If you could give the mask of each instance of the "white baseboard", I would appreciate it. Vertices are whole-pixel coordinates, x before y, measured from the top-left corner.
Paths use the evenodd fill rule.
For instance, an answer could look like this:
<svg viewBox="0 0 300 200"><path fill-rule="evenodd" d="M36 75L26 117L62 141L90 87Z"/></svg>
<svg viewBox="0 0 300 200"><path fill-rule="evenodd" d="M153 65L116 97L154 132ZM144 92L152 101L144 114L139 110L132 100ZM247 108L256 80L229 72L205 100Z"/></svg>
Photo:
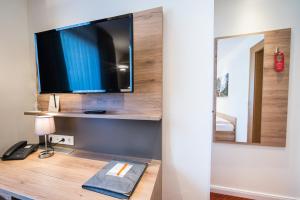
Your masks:
<svg viewBox="0 0 300 200"><path fill-rule="evenodd" d="M276 195L272 194L257 192L246 190L239 189L226 187L214 185L211 185L211 192L228 195L234 196L241 197L258 200L300 200L300 198L285 196Z"/></svg>

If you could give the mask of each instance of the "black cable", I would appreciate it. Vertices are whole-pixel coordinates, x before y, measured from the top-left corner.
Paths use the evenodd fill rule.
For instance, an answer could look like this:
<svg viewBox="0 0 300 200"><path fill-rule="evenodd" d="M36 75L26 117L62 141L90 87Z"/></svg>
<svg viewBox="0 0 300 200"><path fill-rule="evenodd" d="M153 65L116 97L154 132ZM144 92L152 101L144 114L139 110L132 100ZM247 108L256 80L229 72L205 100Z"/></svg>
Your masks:
<svg viewBox="0 0 300 200"><path fill-rule="evenodd" d="M53 147L60 143L60 142L64 142L66 140L63 138L59 141L58 142L53 144L54 143L51 143L52 139L51 137L49 142L50 144L48 144L52 147Z"/></svg>
<svg viewBox="0 0 300 200"><path fill-rule="evenodd" d="M63 138L59 141L56 143L52 144L51 141L52 143L52 138L50 138L50 141L48 142L48 146L54 153L54 146L55 146L61 142L64 142L66 140Z"/></svg>

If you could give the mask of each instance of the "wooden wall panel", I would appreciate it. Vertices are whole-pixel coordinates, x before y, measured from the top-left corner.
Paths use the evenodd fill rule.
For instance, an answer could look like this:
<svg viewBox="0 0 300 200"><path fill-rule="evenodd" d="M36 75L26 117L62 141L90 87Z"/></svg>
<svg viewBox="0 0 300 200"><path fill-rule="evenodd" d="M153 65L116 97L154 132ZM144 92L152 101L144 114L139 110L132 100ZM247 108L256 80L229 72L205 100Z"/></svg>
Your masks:
<svg viewBox="0 0 300 200"><path fill-rule="evenodd" d="M264 57L263 82L262 116L261 133L261 144L264 145L281 146L285 146L286 142L287 113L288 105L289 72L290 58L290 51L291 29L283 29L280 30L265 32ZM279 73L274 70L274 53L277 47L284 52L285 56L285 69L283 72Z"/></svg>
<svg viewBox="0 0 300 200"><path fill-rule="evenodd" d="M134 33L134 93L112 94L58 94L60 97L60 112L81 112L85 110L96 110L103 109L113 113L145 114L154 115L161 115L162 111L162 71L163 17L162 7L149 10L133 13ZM47 111L48 108L49 94L42 94L37 97L38 110Z"/></svg>

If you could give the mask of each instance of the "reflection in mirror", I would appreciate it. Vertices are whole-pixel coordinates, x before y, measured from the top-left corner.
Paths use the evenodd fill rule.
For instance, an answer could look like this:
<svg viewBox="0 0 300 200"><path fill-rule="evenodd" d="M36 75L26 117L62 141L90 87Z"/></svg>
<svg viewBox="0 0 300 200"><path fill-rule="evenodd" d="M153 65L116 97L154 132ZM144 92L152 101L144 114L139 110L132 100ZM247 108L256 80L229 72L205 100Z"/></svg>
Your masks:
<svg viewBox="0 0 300 200"><path fill-rule="evenodd" d="M288 99L289 65L290 47L291 29L282 29L261 33L219 38L216 39L215 58L215 101L214 142L240 143L255 144L270 146L284 147L286 144L287 107ZM276 61L283 61L283 70L277 70Z"/></svg>
<svg viewBox="0 0 300 200"><path fill-rule="evenodd" d="M260 142L260 122L259 124L261 114L262 88L262 84L264 41L264 34L260 34L256 35L251 35L229 38L221 39L217 41L217 94L216 109L217 113L216 120L216 140L238 142L248 142L250 139L253 142ZM254 119L251 120L251 115ZM253 133L250 129L254 130Z"/></svg>

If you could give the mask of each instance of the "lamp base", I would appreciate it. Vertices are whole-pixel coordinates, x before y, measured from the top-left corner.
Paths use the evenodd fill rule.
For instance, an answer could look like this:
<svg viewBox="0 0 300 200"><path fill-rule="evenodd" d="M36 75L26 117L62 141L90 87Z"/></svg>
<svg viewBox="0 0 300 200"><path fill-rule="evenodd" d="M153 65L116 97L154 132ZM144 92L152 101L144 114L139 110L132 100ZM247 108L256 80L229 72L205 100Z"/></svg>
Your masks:
<svg viewBox="0 0 300 200"><path fill-rule="evenodd" d="M39 158L42 159L48 158L54 155L54 151L52 150L46 150L41 152L40 151Z"/></svg>

